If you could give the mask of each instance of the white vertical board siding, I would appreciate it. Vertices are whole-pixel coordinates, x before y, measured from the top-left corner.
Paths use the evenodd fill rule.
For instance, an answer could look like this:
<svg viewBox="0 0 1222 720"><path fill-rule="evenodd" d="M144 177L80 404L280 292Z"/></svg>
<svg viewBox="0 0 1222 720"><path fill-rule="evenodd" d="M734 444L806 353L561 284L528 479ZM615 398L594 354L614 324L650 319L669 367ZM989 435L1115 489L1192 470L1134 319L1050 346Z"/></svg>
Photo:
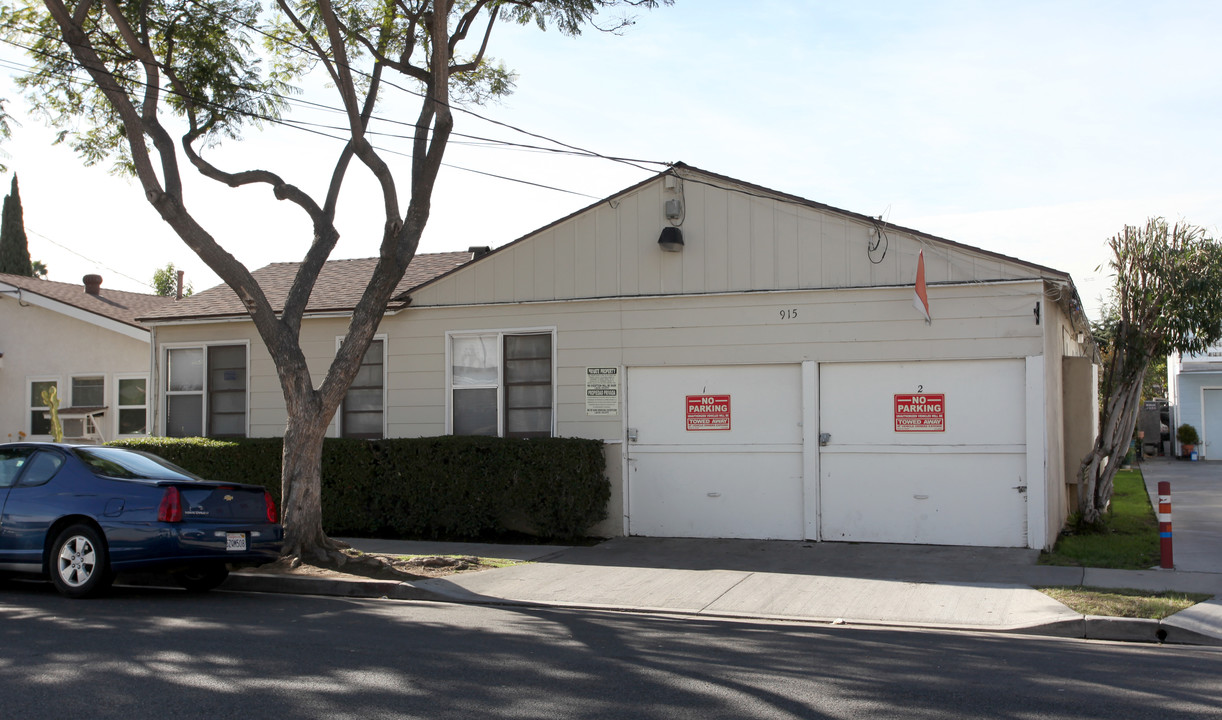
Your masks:
<svg viewBox="0 0 1222 720"><path fill-rule="evenodd" d="M928 284L1032 278L1041 272L1021 263L890 229L872 254L866 249L876 238L873 222L798 202L685 180L679 193L664 189L660 178L496 250L493 254L415 291L412 304L420 306L730 292L912 285L919 251L924 248ZM672 222L663 215L666 200L682 199L684 213L678 221L686 244L680 253L663 252L657 243L660 232Z"/></svg>
<svg viewBox="0 0 1222 720"><path fill-rule="evenodd" d="M688 183L688 193L701 197L699 204L689 207L699 211L695 224L684 228L691 231L692 239L686 241L694 249L699 245L699 249L693 253L693 258L702 258L707 292L725 292L731 289L730 270L732 264L730 254L731 244L740 240L731 237L728 221L729 209L727 200L729 191ZM684 252L685 256L688 249L685 245Z"/></svg>
<svg viewBox="0 0 1222 720"><path fill-rule="evenodd" d="M536 240L534 259L536 266L534 272L534 296L542 300L548 300L556 298L556 258L555 233L547 233Z"/></svg>
<svg viewBox="0 0 1222 720"><path fill-rule="evenodd" d="M750 234L744 244L751 249L751 260L750 267L751 275L750 288L779 288L777 280L779 275L777 244L775 226L778 204L774 201L752 198L749 211Z"/></svg>
<svg viewBox="0 0 1222 720"><path fill-rule="evenodd" d="M779 287L799 287L800 269L800 249L798 215L792 207L777 203L774 232L776 237L775 255L776 269L775 284Z"/></svg>
<svg viewBox="0 0 1222 720"><path fill-rule="evenodd" d="M1027 484L1027 542L1030 547L1041 549L1049 548L1053 543L1048 536L1053 524L1049 522L1049 513L1052 507L1050 492L1053 479L1059 472L1059 467L1052 467L1048 460L1049 429L1046 390L1047 378L1045 356L1030 356L1025 361L1026 431L1026 468L1025 477L1031 479ZM1063 485L1058 484L1057 490L1064 493Z"/></svg>
<svg viewBox="0 0 1222 720"><path fill-rule="evenodd" d="M555 299L572 298L577 296L577 290L576 263L577 251L575 239L577 226L573 223L565 223L548 232L553 233L555 241L556 272L555 285Z"/></svg>
<svg viewBox="0 0 1222 720"><path fill-rule="evenodd" d="M1032 490L1030 497L1033 512L1029 535L1030 545L1040 549L1050 548L1054 544L1060 529L1069 512L1068 506L1069 498L1065 475L1066 459L1065 402L1066 386L1062 358L1070 354L1080 354L1080 347L1073 338L1072 320L1056 303L1046 297L1041 302L1041 322L1045 332L1045 352L1043 356L1028 358L1029 374L1038 366L1042 392L1038 409L1042 417L1039 427L1043 453L1040 476L1045 478L1043 485ZM1041 499L1039 520L1043 523L1037 529L1034 504L1037 498ZM1094 393L1094 388L1070 388L1071 392Z"/></svg>
<svg viewBox="0 0 1222 720"><path fill-rule="evenodd" d="M624 230L624 242L619 242L619 260L618 277L622 278L621 290L624 295L636 295L640 293L641 272L639 268L641 245L639 238L642 234L648 235L653 223L642 224L642 218L639 211L641 203L640 194L632 194L620 201L618 209L621 223Z"/></svg>
<svg viewBox="0 0 1222 720"><path fill-rule="evenodd" d="M708 275L710 264L718 251L711 247L710 240L706 238L703 252L695 253L681 252L683 272L683 289L689 293L704 293L710 286ZM681 227L681 232L694 238L707 237L705 228L709 227L709 220L705 217L706 205L704 193L691 193L687 195L685 214ZM642 259L647 262L658 257L642 242L641 249ZM643 224L654 220L651 212L642 212L639 219ZM721 236L719 248L724 259L725 237ZM725 288L724 281L712 285L721 289ZM653 240L655 246L657 237Z"/></svg>
<svg viewBox="0 0 1222 720"><path fill-rule="evenodd" d="M598 274L597 259L597 233L598 223L595 213L587 212L574 219L574 266L573 273L576 284L576 293L588 296L597 296L597 278ZM526 243L517 243L510 250L516 250L517 245Z"/></svg>
<svg viewBox="0 0 1222 720"><path fill-rule="evenodd" d="M819 235L814 239L820 249L821 262L818 269L819 275L815 280L820 287L847 287L852 284L848 256L849 250L846 237L847 220L841 216L823 215ZM865 253L864 247L858 251ZM808 283L812 278L804 278Z"/></svg>

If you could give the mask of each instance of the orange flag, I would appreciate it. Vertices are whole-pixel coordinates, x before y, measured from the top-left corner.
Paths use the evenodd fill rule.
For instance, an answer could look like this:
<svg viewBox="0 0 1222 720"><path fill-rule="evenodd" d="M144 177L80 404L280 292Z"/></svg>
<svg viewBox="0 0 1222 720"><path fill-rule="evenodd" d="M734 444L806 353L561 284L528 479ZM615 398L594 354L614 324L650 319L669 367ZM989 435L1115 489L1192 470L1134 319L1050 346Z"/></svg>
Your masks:
<svg viewBox="0 0 1222 720"><path fill-rule="evenodd" d="M925 267L923 253L923 248L919 254L915 285L913 299L913 305L924 317L926 324L931 324L931 318L928 299L925 275Z"/></svg>

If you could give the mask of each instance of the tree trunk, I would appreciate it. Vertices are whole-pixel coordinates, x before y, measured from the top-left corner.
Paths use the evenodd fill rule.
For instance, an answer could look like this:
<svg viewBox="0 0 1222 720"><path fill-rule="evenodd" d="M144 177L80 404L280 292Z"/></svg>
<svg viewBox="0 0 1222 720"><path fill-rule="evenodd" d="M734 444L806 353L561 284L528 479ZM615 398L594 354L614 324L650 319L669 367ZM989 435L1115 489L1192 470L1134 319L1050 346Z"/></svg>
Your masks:
<svg viewBox="0 0 1222 720"><path fill-rule="evenodd" d="M323 442L330 419L319 420L315 413L290 412L283 441L282 470L282 520L285 530L282 554L307 560L326 560L329 550L337 548L323 533L321 517L321 463Z"/></svg>
<svg viewBox="0 0 1222 720"><path fill-rule="evenodd" d="M1099 435L1091 452L1083 459L1079 473L1079 509L1084 523L1098 524L1109 505L1112 495L1114 478L1127 453L1128 446L1133 434L1140 408L1140 399L1145 373L1144 367L1136 376L1120 382L1120 386L1108 396Z"/></svg>

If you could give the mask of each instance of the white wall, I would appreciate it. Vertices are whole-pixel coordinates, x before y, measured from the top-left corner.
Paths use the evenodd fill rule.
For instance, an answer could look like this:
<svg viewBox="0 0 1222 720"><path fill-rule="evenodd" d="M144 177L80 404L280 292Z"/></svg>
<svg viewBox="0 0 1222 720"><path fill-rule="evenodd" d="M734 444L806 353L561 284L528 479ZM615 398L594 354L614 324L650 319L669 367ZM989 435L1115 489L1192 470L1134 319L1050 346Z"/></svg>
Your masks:
<svg viewBox="0 0 1222 720"><path fill-rule="evenodd" d="M885 231L880 241L871 222L782 197L761 197L758 189L739 192L707 183L727 184L692 172L678 192L666 189L660 178L498 249L484 261L466 267L413 293L413 306L526 302L583 298L715 293L810 288L836 288L904 285L910 288L915 278L919 251L924 250L927 280L929 284L1029 278L1042 274L1031 266L959 245L936 242L894 229ZM685 243L682 253L660 252L657 242L661 229L669 224L662 211L666 200L680 199L685 209L681 227ZM875 252L866 252L873 243L878 243Z"/></svg>
<svg viewBox="0 0 1222 720"><path fill-rule="evenodd" d="M1044 330L1035 324L1031 308L1043 294L1043 281L932 287L929 294L936 320L928 326L912 307L910 288L874 288L488 305L468 307L412 307L384 320L378 332L388 334L388 435L395 438L445 434L446 383L445 346L447 332L552 327L556 328L556 434L621 442L625 417L586 415L585 369L592 366L635 367L892 360L1022 358L1043 354ZM157 344L190 341L228 342L251 338L251 433L255 436L281 436L286 415L278 381L267 352L248 322L159 327ZM335 351L335 338L347 329L344 320L324 319L304 322L301 341L318 385ZM613 518L623 510L617 446L609 446L608 458L613 484ZM614 519L597 531L616 535Z"/></svg>
<svg viewBox="0 0 1222 720"><path fill-rule="evenodd" d="M61 407L67 407L71 401L70 384L72 376L105 376L105 398L110 409L105 416L103 432L106 439L114 439L117 430L116 379L117 375L147 375L150 367L149 343L33 304L20 302L16 296L0 295L0 351L3 355L3 366L0 370L0 442L19 439L19 431L30 433L29 388L32 379L57 379Z"/></svg>

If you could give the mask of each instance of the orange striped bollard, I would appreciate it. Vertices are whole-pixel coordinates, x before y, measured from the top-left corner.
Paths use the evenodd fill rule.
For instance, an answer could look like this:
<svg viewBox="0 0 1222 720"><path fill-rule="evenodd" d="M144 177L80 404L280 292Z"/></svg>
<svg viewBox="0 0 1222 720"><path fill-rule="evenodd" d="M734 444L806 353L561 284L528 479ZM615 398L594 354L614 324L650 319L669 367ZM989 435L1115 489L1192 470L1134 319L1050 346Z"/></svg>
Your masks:
<svg viewBox="0 0 1222 720"><path fill-rule="evenodd" d="M1173 558L1171 502L1170 497L1170 481L1158 481L1158 513L1161 559L1160 567L1166 569L1174 568Z"/></svg>

